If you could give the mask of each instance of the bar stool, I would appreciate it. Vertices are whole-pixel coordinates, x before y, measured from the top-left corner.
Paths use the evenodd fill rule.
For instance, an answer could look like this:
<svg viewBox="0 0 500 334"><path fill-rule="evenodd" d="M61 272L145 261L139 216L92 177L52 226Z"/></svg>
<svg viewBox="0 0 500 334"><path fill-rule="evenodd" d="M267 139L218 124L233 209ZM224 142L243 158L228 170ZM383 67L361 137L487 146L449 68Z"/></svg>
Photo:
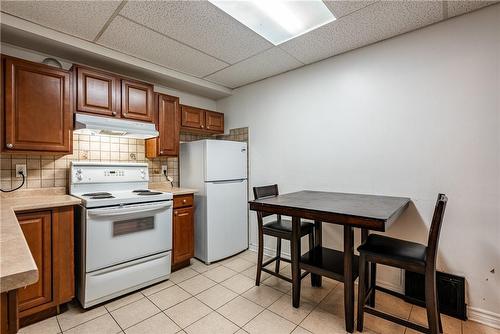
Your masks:
<svg viewBox="0 0 500 334"><path fill-rule="evenodd" d="M358 310L357 331L362 332L363 328L364 312L374 315L421 332L435 334L442 333L441 319L438 309L438 302L436 288L436 260L440 231L448 198L443 194L439 194L437 200L429 233L427 246L421 244L374 234L370 234L365 242L358 249L360 254L359 263L358 304ZM374 305L366 306L368 299L375 297L375 277L371 279L372 284L366 292L366 268L368 263L375 267L377 263L425 274L425 300L428 322L428 328L399 318L375 309ZM375 276L375 270L371 274Z"/></svg>
<svg viewBox="0 0 500 334"><path fill-rule="evenodd" d="M258 230L259 245L258 246L258 256L256 278L256 286L260 286L261 272L263 271L291 283L292 279L282 275L279 273L280 265L280 261L290 263L290 260L281 257L281 239L291 240L292 236L292 222L288 219L282 219L280 215L276 215L278 219L265 223L264 222L264 218L274 214L263 212L257 212ZM276 256L263 263L264 235L272 236L277 238ZM278 184L270 185L253 188L255 200L263 198L277 196L279 195L278 188ZM309 237L309 246L311 250L314 246L314 224L307 222L301 222L301 237L308 235ZM275 262L275 271L265 268L265 267L273 262ZM309 273L306 272L301 275L301 279Z"/></svg>

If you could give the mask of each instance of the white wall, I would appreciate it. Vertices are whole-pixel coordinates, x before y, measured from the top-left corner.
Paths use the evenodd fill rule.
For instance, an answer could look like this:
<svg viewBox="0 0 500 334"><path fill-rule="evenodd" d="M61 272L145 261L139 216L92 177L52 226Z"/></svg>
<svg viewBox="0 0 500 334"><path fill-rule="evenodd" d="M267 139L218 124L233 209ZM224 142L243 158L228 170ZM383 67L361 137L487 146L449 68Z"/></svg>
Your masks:
<svg viewBox="0 0 500 334"><path fill-rule="evenodd" d="M434 205L438 192L445 192L449 198L440 244L439 269L466 277L470 315L485 316L484 311L493 312L492 317L500 316L500 30L500 4L447 21L237 89L233 96L217 101L217 109L226 115L226 127L231 128L249 126L250 186L278 183L282 193L305 189L340 191L411 197L414 204L389 231L389 235L425 243ZM341 249L342 245L340 228L330 226L325 233L326 244ZM398 270L386 273L380 278L387 287L401 288L402 280ZM251 244L256 245L255 214L251 213Z"/></svg>
<svg viewBox="0 0 500 334"><path fill-rule="evenodd" d="M45 58L49 57L57 59L61 64L64 69L69 70L73 63L71 60L63 59L62 58L44 54L39 52L19 47L6 43L1 43L0 52L4 54L35 62L42 62ZM155 84L154 88L156 92L167 94L179 97L180 103L210 110L216 110L216 102L214 100L187 92L177 90L160 85ZM144 80L140 78L135 78L139 80Z"/></svg>

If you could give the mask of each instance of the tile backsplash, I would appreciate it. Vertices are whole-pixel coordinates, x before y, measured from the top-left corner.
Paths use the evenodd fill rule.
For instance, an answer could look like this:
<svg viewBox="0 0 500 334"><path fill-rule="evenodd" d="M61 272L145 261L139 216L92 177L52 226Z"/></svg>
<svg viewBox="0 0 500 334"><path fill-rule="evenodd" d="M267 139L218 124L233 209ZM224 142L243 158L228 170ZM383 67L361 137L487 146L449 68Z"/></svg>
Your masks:
<svg viewBox="0 0 500 334"><path fill-rule="evenodd" d="M164 157L149 159L145 157L145 144L144 140L101 135L93 135L73 134L73 154L57 156L43 155L0 154L0 185L2 189L8 190L19 185L22 180L15 175L15 164L23 164L27 165L28 176L23 188L31 189L36 188L66 187L68 183L70 162L75 160L110 162L148 162L150 182L159 182L166 181L161 172L161 166L166 164L168 169L168 175L174 178L174 186L179 186L179 162L177 157ZM230 129L229 134L215 136L209 135L197 135L181 133L181 141L185 142L209 138L227 140L248 141L248 128Z"/></svg>

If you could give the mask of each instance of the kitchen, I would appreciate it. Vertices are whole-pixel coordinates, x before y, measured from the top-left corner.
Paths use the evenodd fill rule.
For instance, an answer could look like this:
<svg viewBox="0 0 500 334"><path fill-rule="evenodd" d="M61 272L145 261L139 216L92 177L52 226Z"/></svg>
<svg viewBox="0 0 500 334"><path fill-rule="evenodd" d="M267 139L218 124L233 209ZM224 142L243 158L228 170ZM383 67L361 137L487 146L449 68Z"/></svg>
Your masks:
<svg viewBox="0 0 500 334"><path fill-rule="evenodd" d="M1 1L2 78L0 274L2 298L2 333L177 333L282 333L366 332L387 333L438 332L441 326L445 333L498 333L500 316L498 288L499 194L499 41L497 36L500 8L496 2L452 1L427 2L311 1L307 10L323 9L323 22L296 36L268 36L232 11L231 1L175 2L110 1L84 2ZM409 265L373 256L376 242L398 245L426 251ZM439 293L424 291L424 275ZM373 14L392 16L395 21L374 19ZM269 18L259 18L267 30ZM287 7L288 1L271 1Z"/></svg>

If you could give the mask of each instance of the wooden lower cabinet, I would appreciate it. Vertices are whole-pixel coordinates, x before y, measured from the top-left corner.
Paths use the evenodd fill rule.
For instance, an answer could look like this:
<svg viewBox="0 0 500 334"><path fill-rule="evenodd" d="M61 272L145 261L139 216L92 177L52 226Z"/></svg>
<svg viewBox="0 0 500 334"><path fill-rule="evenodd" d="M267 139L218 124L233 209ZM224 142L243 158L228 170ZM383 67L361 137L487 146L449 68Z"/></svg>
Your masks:
<svg viewBox="0 0 500 334"><path fill-rule="evenodd" d="M194 217L193 194L189 194L187 195L180 195L174 196L173 223L173 232L172 269L175 270L186 266L190 264L190 260L194 255Z"/></svg>
<svg viewBox="0 0 500 334"><path fill-rule="evenodd" d="M39 272L39 279L36 283L17 289L17 300L19 316L21 326L34 322L41 318L55 314L58 306L70 301L75 295L74 260L74 234L73 207L62 207L49 210L18 213L17 217Z"/></svg>
<svg viewBox="0 0 500 334"><path fill-rule="evenodd" d="M0 308L1 317L0 320L0 334L12 334L17 333L19 326L17 304L17 290L13 290L7 292L1 293Z"/></svg>

